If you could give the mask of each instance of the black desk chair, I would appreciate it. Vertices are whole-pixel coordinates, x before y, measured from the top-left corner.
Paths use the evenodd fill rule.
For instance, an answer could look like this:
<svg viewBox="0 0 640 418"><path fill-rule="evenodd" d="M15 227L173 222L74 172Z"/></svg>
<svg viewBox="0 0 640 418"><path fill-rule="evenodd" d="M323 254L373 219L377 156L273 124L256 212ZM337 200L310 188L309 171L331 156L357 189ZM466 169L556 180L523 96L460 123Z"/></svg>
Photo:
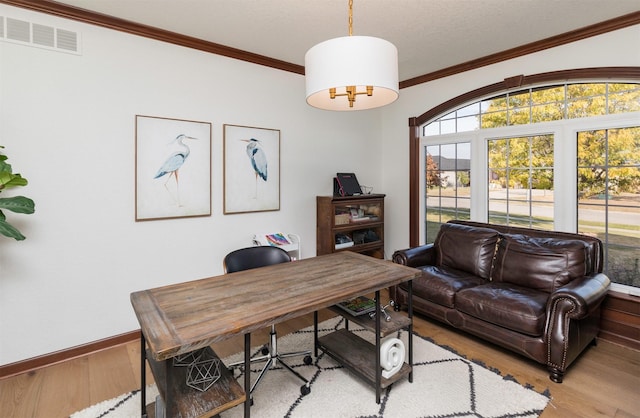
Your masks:
<svg viewBox="0 0 640 418"><path fill-rule="evenodd" d="M271 246L254 246L236 250L228 254L224 260L224 268L226 273L230 273L287 262L291 262L291 258L287 252L280 248ZM303 396L310 393L310 388L309 381L302 376L291 367L281 360L284 358L298 356L304 356L304 363L308 365L312 363L311 351L303 351L287 353L278 353L277 348L277 337L275 325L271 325L270 342L262 350L263 356L252 359L250 363L266 361L264 366L250 390L251 395L269 368L276 366L278 362L288 370L304 382L304 384L301 388L301 393ZM227 365L230 370L244 365L243 361Z"/></svg>

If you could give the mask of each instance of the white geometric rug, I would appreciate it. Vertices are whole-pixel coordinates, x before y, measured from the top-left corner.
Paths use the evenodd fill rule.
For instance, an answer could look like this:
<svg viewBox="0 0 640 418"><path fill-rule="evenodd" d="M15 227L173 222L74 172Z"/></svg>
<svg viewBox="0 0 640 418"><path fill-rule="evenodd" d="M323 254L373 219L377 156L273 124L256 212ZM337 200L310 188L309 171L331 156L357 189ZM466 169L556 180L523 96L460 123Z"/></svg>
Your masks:
<svg viewBox="0 0 640 418"><path fill-rule="evenodd" d="M541 394L507 376L501 376L498 371L490 370L478 363L461 357L445 347L441 347L414 333L414 357L413 384L403 378L382 392L380 405L375 402L375 390L322 352L312 365L304 365L302 358L289 359L288 363L311 382L311 392L305 396L300 395L301 381L279 366L267 372L253 395L252 417L261 418L435 418L451 417L466 418L538 417L549 402L550 393ZM140 415L139 390L74 413L70 418L132 418ZM313 328L309 327L278 339L279 351L313 349ZM343 326L342 319L334 318L320 324L321 335ZM238 418L243 416L244 406L240 405L220 414L222 418ZM350 329L363 338L373 340L373 334L350 323ZM157 390L153 385L147 393L147 402L154 401ZM226 363L243 359L242 352L223 360ZM401 332L397 337L407 343L407 332ZM252 371L255 377L261 366L259 362ZM260 352L258 347L253 352Z"/></svg>

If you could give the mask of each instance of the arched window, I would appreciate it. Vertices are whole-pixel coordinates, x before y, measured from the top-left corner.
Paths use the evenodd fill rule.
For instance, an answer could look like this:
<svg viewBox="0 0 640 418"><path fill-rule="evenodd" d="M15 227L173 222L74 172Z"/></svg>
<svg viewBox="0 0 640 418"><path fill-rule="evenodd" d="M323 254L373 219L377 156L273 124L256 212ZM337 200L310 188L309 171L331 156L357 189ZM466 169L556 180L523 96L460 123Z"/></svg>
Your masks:
<svg viewBox="0 0 640 418"><path fill-rule="evenodd" d="M412 190L412 206L419 206L418 229L412 239L419 237L419 242L432 242L441 224L451 219L468 219L494 223L579 232L598 236L605 244L605 269L613 281L623 285L640 288L640 83L639 70L635 69L635 75L599 81L594 77L584 80L584 70L574 71L576 80L561 74L562 83L552 82L549 74L529 77L531 81L538 77L546 80L526 83L526 77L515 77L496 84L456 98L410 121L414 132L412 152L419 191Z"/></svg>
<svg viewBox="0 0 640 418"><path fill-rule="evenodd" d="M580 82L523 89L505 93L461 107L423 126L423 136L448 134L483 129L548 122L552 121L640 111L640 83L585 82Z"/></svg>

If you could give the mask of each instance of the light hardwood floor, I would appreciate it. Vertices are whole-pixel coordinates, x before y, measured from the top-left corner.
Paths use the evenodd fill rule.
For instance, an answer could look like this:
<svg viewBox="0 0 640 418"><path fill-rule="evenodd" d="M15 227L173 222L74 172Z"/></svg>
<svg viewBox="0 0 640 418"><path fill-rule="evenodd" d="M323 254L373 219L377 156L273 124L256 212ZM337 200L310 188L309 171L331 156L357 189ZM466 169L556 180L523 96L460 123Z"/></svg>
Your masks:
<svg viewBox="0 0 640 418"><path fill-rule="evenodd" d="M600 341L597 346L589 348L570 368L562 384L553 384L542 366L490 344L417 316L414 322L416 333L433 338L438 344L449 346L468 358L480 360L489 367L499 369L503 375L510 374L522 384L529 383L538 393L548 389L551 394L551 400L541 418L602 417L624 418L640 416L640 353L605 341ZM140 364L139 342L135 341L24 374L0 380L0 417L25 418L29 417L46 418L67 417L74 412L96 403L139 388ZM217 353L222 357L241 350L243 346L243 339L239 337L214 346ZM280 324L278 330L280 335L312 324L312 316L306 316ZM266 331L252 334L252 346L267 342L268 335ZM334 314L322 310L320 319L324 320ZM148 383L152 381L152 376L147 372Z"/></svg>

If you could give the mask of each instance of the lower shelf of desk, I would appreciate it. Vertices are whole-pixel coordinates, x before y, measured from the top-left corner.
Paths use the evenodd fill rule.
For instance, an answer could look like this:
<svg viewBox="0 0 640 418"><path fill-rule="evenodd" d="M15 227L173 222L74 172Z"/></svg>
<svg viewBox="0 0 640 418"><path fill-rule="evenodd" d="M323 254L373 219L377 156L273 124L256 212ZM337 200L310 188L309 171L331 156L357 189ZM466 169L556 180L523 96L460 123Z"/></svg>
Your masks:
<svg viewBox="0 0 640 418"><path fill-rule="evenodd" d="M412 324L412 320L403 313L401 312L392 312L390 321L381 320L380 325L380 336L383 338L401 329L407 329ZM342 309L334 305L329 308L329 309L345 318L346 320L357 324L372 332L376 332L375 323L375 319L370 318L368 314L358 316L354 316L346 312Z"/></svg>
<svg viewBox="0 0 640 418"><path fill-rule="evenodd" d="M187 367L176 367L172 365L172 359L161 361L154 361L147 349L147 360L153 373L160 395L166 404L167 401L173 402L178 413L177 417L183 418L210 417L244 402L246 398L244 390L223 363L220 368L221 377L206 391L200 391L191 387L186 384ZM147 405L147 417L155 417L155 402ZM167 368L171 372L170 387L167 387ZM206 348L214 354L212 349Z"/></svg>
<svg viewBox="0 0 640 418"><path fill-rule="evenodd" d="M329 355L373 387L376 387L376 373L380 371L373 366L376 353L376 346L345 329L340 329L318 339L319 347ZM400 371L389 378L381 377L381 383L380 388L383 389L395 382L409 375L412 369L409 364L404 363Z"/></svg>

